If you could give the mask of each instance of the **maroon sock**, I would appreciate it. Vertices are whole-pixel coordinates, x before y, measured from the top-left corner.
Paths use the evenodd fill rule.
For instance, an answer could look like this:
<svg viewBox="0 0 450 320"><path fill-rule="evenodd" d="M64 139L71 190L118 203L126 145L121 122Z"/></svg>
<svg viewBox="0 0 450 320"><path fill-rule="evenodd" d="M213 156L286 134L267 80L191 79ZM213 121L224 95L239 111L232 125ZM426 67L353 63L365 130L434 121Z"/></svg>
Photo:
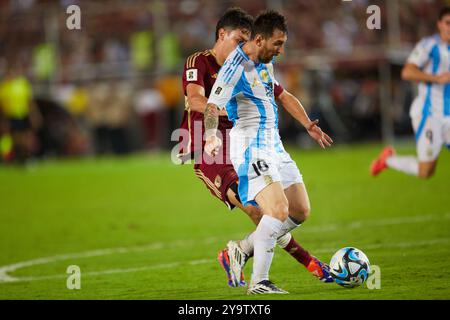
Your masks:
<svg viewBox="0 0 450 320"><path fill-rule="evenodd" d="M306 267L307 267L310 262L312 258L310 254L302 247L297 243L293 237L291 237L291 239L287 246L283 249L286 251L294 258Z"/></svg>

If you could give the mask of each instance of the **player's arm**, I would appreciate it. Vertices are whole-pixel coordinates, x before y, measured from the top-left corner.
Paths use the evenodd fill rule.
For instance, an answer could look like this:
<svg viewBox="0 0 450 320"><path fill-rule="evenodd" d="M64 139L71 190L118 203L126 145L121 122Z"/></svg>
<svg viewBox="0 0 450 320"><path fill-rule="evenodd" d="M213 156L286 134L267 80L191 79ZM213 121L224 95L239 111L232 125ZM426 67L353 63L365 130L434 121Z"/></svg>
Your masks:
<svg viewBox="0 0 450 320"><path fill-rule="evenodd" d="M406 63L403 68L401 74L402 79L407 81L426 82L432 82L441 84L445 84L450 82L450 72L446 72L436 75L430 74L422 71L416 64L412 63Z"/></svg>
<svg viewBox="0 0 450 320"><path fill-rule="evenodd" d="M208 100L205 95L205 91L204 87L198 84L193 83L189 83L186 88L187 97L187 101L189 108L190 112L191 111L199 112L204 114L207 106L207 102ZM223 116L227 115L225 109L224 109L219 112L219 116Z"/></svg>
<svg viewBox="0 0 450 320"><path fill-rule="evenodd" d="M220 70L209 97L204 115L204 122L206 138L205 146L204 148L207 153L213 156L217 155L218 152L222 143L221 138L217 136L217 130L219 119L218 119L220 110L223 110L232 97L233 93L235 94L239 93L235 89L236 84L240 78L242 71L239 65L231 65L229 62L235 57L231 56L225 62Z"/></svg>
<svg viewBox="0 0 450 320"><path fill-rule="evenodd" d="M450 72L445 72L437 75L430 74L423 71L423 68L431 62L431 53L436 42L429 38L425 38L418 43L417 44L409 56L401 72L401 79L408 81L412 81L444 84L450 82Z"/></svg>
<svg viewBox="0 0 450 320"><path fill-rule="evenodd" d="M187 99L187 105L190 111L204 113L205 111L208 98L206 97L205 90L205 79L209 77L209 70L207 66L207 61L205 60L205 56L196 54L190 56L187 60L185 64L183 76L183 85L185 86L185 90ZM221 115L227 115L224 110Z"/></svg>
<svg viewBox="0 0 450 320"><path fill-rule="evenodd" d="M213 103L207 103L206 109L204 113L204 121L205 131L206 137L205 150L209 155L215 156L218 152L220 148L222 143L221 139L217 135L217 131L219 120L219 110L218 106Z"/></svg>
<svg viewBox="0 0 450 320"><path fill-rule="evenodd" d="M333 141L326 133L324 133L318 125L319 120L317 119L313 121L310 119L300 101L294 96L286 90L284 90L278 95L277 99L282 105L291 115L295 119L304 126L310 136L323 148L330 147Z"/></svg>

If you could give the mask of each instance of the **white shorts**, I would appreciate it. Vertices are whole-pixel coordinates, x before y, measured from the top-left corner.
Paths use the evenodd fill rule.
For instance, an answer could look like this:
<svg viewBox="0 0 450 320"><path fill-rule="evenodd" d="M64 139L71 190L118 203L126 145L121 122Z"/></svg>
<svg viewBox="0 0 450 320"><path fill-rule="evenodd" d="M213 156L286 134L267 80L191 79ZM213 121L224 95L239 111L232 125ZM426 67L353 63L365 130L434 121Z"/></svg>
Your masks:
<svg viewBox="0 0 450 320"><path fill-rule="evenodd" d="M270 184L274 182L281 182L284 189L296 183L303 183L303 178L296 164L282 146L280 141L276 147L266 147L268 146L259 147L254 145L248 146L244 144L237 145L237 141L234 138L231 143L230 154L231 161L239 178L239 196L243 205L256 204L254 200L257 194Z"/></svg>
<svg viewBox="0 0 450 320"><path fill-rule="evenodd" d="M412 117L412 123L415 133L417 153L419 161L433 161L437 159L443 145L450 149L450 117L443 118L430 116L426 117L418 116L420 117Z"/></svg>

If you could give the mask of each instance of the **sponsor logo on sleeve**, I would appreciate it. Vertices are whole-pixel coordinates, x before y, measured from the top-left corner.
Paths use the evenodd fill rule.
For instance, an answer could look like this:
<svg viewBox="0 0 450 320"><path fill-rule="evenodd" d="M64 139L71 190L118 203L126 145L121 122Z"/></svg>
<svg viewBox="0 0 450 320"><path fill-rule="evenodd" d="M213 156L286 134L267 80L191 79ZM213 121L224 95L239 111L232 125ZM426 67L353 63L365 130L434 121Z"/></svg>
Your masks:
<svg viewBox="0 0 450 320"><path fill-rule="evenodd" d="M187 81L197 81L198 77L198 70L196 69L188 69L186 72L186 77Z"/></svg>
<svg viewBox="0 0 450 320"><path fill-rule="evenodd" d="M221 94L223 90L222 87L219 86L219 88L218 86L215 92L215 95L220 95Z"/></svg>

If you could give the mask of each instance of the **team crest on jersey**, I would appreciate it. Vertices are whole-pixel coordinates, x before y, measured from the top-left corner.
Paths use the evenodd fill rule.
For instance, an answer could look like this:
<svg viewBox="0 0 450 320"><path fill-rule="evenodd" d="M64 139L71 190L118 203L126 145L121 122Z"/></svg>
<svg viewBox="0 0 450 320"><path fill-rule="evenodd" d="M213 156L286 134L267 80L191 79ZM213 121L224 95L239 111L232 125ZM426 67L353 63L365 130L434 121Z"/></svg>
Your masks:
<svg viewBox="0 0 450 320"><path fill-rule="evenodd" d="M217 188L220 188L222 184L222 180L220 176L218 174L215 179L214 183Z"/></svg>
<svg viewBox="0 0 450 320"><path fill-rule="evenodd" d="M216 79L218 75L217 73L216 73L212 75L211 78Z"/></svg>
<svg viewBox="0 0 450 320"><path fill-rule="evenodd" d="M188 69L186 72L186 77L187 81L197 81L198 75L198 70L196 69Z"/></svg>
<svg viewBox="0 0 450 320"><path fill-rule="evenodd" d="M259 73L262 80L262 81L266 83L269 82L269 75L267 71L268 70L261 70L260 73Z"/></svg>

